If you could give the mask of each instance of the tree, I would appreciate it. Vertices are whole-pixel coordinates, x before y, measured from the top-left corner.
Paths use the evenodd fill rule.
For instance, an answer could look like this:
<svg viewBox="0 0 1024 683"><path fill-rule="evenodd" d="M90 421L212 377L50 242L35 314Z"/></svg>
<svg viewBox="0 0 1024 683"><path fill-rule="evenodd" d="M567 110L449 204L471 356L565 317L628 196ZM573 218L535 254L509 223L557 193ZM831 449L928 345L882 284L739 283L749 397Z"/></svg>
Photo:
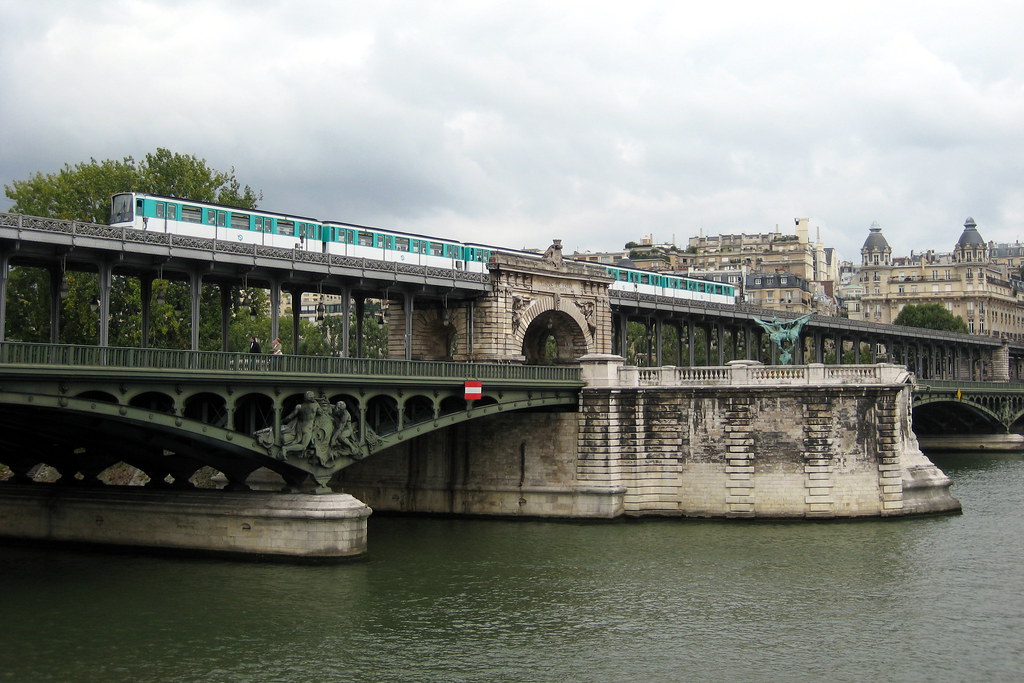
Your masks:
<svg viewBox="0 0 1024 683"><path fill-rule="evenodd" d="M966 322L953 314L940 304L934 303L911 305L905 306L893 322L893 324L927 329L965 333L969 331Z"/></svg>
<svg viewBox="0 0 1024 683"><path fill-rule="evenodd" d="M28 179L3 186L12 203L11 212L85 222L107 223L111 195L129 190L172 196L195 201L213 202L254 209L263 195L236 180L233 168L226 172L210 169L205 160L159 148L138 163L130 156L119 161L94 159L47 174L37 172ZM8 286L8 338L16 341L49 342L49 275L45 269L12 266ZM166 348L190 348L190 321L191 300L187 284L158 280L154 282L151 304L151 345ZM61 309L61 342L88 345L98 340L98 320L88 304L99 294L96 273L66 272ZM141 343L141 289L137 279L114 275L111 294L110 344L135 347ZM204 286L200 311L201 349L220 349L220 299L215 287ZM234 317L233 324L250 323L247 315Z"/></svg>
<svg viewBox="0 0 1024 683"><path fill-rule="evenodd" d="M255 208L263 195L247 185L243 186L235 177L233 168L226 172L211 169L205 161L194 156L174 153L165 148L159 148L137 163L130 155L120 161L91 159L73 166L66 164L59 172L46 174L37 172L27 180L18 180L4 187L6 195L13 201L9 212L64 219L100 223L108 223L110 197L117 193L131 190L171 196L196 201L213 202L246 208Z"/></svg>

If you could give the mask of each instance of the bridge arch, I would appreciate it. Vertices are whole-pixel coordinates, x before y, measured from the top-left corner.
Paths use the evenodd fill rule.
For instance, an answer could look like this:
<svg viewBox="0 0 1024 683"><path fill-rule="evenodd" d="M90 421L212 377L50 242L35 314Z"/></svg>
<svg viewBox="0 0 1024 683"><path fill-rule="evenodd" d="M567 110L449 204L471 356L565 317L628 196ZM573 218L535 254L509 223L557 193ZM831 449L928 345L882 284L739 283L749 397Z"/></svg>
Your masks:
<svg viewBox="0 0 1024 683"><path fill-rule="evenodd" d="M593 351L593 335L589 332L587 321L579 310L573 310L574 307L559 307L560 300L538 301L539 305L531 307L524 315L521 321L521 334L517 335L517 341L521 348L527 365L536 365L570 363Z"/></svg>
<svg viewBox="0 0 1024 683"><path fill-rule="evenodd" d="M128 405L135 407L146 409L169 414L174 414L176 409L175 402L173 397L165 393L157 391L145 391L135 395L129 399Z"/></svg>
<svg viewBox="0 0 1024 683"><path fill-rule="evenodd" d="M217 426L225 426L228 421L228 408L226 400L220 395L210 392L200 392L190 396L185 400L183 413L184 417Z"/></svg>

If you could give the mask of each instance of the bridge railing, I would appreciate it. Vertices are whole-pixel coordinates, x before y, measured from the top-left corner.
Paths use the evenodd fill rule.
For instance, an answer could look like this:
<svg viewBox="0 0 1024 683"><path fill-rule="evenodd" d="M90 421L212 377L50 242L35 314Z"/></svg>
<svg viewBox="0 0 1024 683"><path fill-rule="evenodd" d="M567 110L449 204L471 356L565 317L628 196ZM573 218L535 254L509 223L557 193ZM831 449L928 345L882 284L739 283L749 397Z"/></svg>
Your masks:
<svg viewBox="0 0 1024 683"><path fill-rule="evenodd" d="M624 366L622 357L593 355L581 359L584 380L590 387L666 387L751 386L867 384L900 384L912 381L912 375L904 366L888 364L829 366L822 364L786 366L767 366L755 361L735 361L726 366L708 367L678 367L670 366L651 368Z"/></svg>
<svg viewBox="0 0 1024 683"><path fill-rule="evenodd" d="M911 378L905 367L889 364L830 366L815 364L792 366L768 366L753 362L743 362L721 367L676 367L644 368L622 367L619 371L619 378L624 385L649 387L662 386L768 386L791 385L880 384L903 383Z"/></svg>
<svg viewBox="0 0 1024 683"><path fill-rule="evenodd" d="M257 354L187 350L59 345L16 342L0 342L0 365L17 366L105 367L232 372L237 371L295 374L449 378L453 379L546 381L580 383L580 368L575 366L538 366L452 362Z"/></svg>

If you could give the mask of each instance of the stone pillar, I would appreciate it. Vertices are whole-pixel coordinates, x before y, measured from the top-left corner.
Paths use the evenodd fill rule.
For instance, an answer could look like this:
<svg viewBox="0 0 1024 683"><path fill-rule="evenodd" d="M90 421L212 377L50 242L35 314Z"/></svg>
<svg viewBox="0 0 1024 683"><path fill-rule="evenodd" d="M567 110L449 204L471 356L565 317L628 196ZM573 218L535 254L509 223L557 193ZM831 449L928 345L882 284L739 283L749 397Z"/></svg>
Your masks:
<svg viewBox="0 0 1024 683"><path fill-rule="evenodd" d="M619 370L624 366L625 360L622 356L614 354L588 354L579 359L581 370L581 379L586 383L587 387L594 388L598 387L605 388L619 386Z"/></svg>
<svg viewBox="0 0 1024 683"><path fill-rule="evenodd" d="M752 397L746 396L725 399L724 411L726 496L725 501L725 517L754 517L753 481L754 467L752 450L754 441L751 425L751 411Z"/></svg>
<svg viewBox="0 0 1024 683"><path fill-rule="evenodd" d="M1003 338L1000 348L991 351L991 368L990 379L993 381L1008 382L1010 379L1010 358L1008 340Z"/></svg>

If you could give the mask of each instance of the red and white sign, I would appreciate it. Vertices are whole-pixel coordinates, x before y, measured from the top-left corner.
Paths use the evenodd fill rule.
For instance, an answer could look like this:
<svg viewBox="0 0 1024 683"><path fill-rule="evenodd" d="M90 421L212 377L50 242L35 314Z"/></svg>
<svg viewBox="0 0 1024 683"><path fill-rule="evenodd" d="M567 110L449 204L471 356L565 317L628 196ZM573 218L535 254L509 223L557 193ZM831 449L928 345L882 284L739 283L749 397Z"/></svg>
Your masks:
<svg viewBox="0 0 1024 683"><path fill-rule="evenodd" d="M464 398L467 400L476 400L482 398L482 383L479 381L465 381L465 391Z"/></svg>

